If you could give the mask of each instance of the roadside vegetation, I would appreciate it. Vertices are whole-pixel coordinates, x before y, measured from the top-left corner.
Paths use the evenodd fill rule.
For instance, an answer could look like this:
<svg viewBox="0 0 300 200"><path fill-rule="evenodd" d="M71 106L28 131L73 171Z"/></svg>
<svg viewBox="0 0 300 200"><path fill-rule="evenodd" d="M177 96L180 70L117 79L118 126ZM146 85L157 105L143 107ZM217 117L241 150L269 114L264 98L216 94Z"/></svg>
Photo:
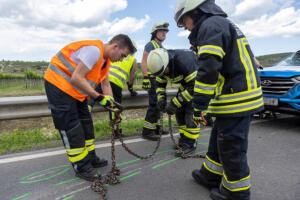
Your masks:
<svg viewBox="0 0 300 200"><path fill-rule="evenodd" d="M4 154L24 151L27 150L35 150L50 147L59 147L63 145L59 134L57 130L53 129L39 128L34 128L30 130L20 130L17 128L10 132L0 134L0 155ZM133 120L123 120L122 125L123 133L127 136L132 136L139 135L142 129L144 121L143 119L137 119ZM97 141L110 138L112 131L108 124L109 124L108 119L102 119L94 122L95 137ZM168 122L165 118L164 123L164 127L167 127ZM172 124L175 124L175 119L172 119Z"/></svg>

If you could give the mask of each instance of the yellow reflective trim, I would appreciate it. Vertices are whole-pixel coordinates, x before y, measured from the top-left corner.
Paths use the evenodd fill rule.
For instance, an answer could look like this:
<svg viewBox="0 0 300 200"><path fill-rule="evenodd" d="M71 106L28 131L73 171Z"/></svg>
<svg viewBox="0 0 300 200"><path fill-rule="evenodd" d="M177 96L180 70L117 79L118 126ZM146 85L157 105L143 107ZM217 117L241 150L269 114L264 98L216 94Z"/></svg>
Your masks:
<svg viewBox="0 0 300 200"><path fill-rule="evenodd" d="M234 192L239 191L247 190L251 187L251 183L249 186L241 188L233 189L231 189L226 186L225 185L222 181L222 183L223 187L230 191Z"/></svg>
<svg viewBox="0 0 300 200"><path fill-rule="evenodd" d="M225 103L239 101L247 99L250 99L255 97L260 96L262 95L262 91L258 92L260 93L255 93L251 95L247 95L243 97L239 98L233 98L226 100L221 100L215 99L210 102L213 103ZM253 90L245 91L237 93L232 94L224 95L219 96L219 98L229 97L233 97L247 94L252 93L256 91L262 90L260 86L259 88L257 88Z"/></svg>
<svg viewBox="0 0 300 200"><path fill-rule="evenodd" d="M194 98L189 94L190 93L186 90L185 90L182 92L181 93L186 100L189 101Z"/></svg>
<svg viewBox="0 0 300 200"><path fill-rule="evenodd" d="M197 139L199 137L199 133L197 134L192 134L182 129L180 130L182 130L181 133L182 133L187 137L191 139Z"/></svg>
<svg viewBox="0 0 300 200"><path fill-rule="evenodd" d="M257 82L255 73L253 65L252 60L250 57L250 56L246 47L246 45L250 45L246 43L245 43L243 39L243 46L245 54L248 60L250 65L249 67L251 68L251 72L253 80L254 88L251 87L251 89L253 89L257 87Z"/></svg>
<svg viewBox="0 0 300 200"><path fill-rule="evenodd" d="M77 154L84 151L85 148L84 147L82 148L78 148L70 149L66 149L67 154L71 155L76 154Z"/></svg>
<svg viewBox="0 0 300 200"><path fill-rule="evenodd" d="M167 80L165 79L163 79L157 76L156 79L156 81L163 84L163 83L167 83Z"/></svg>
<svg viewBox="0 0 300 200"><path fill-rule="evenodd" d="M184 79L186 83L190 82L192 80L196 77L197 73L197 71L196 71L192 73L186 77L184 78L186 79Z"/></svg>
<svg viewBox="0 0 300 200"><path fill-rule="evenodd" d="M208 106L208 108L207 112L210 113L220 113L218 114L234 113L246 111L254 109L260 107L264 105L262 98L259 99L254 101L252 101L240 104L235 104L227 106ZM241 109L231 110L223 111L219 111L213 110L213 111L210 109L217 109L228 108L232 108L245 105L251 104L259 102L260 101L262 101L263 102L255 106L245 108Z"/></svg>
<svg viewBox="0 0 300 200"><path fill-rule="evenodd" d="M222 167L222 164L219 163L211 159L206 155L206 158L211 162L214 164Z"/></svg>
<svg viewBox="0 0 300 200"><path fill-rule="evenodd" d="M199 47L198 45L198 50L197 54L200 55L203 53L213 54L221 57L222 60L223 58L226 54L220 46L210 45L206 45Z"/></svg>
<svg viewBox="0 0 300 200"><path fill-rule="evenodd" d="M177 97L174 97L172 100L175 105L179 108L182 106L180 102L178 101Z"/></svg>
<svg viewBox="0 0 300 200"><path fill-rule="evenodd" d="M73 162L77 162L85 158L88 154L88 152L86 148L82 153L77 156L73 157L69 157L70 162L75 163Z"/></svg>
<svg viewBox="0 0 300 200"><path fill-rule="evenodd" d="M89 140L85 140L85 144L91 143L95 141L95 139L91 139Z"/></svg>
<svg viewBox="0 0 300 200"><path fill-rule="evenodd" d="M195 83L197 85L205 87L216 87L217 86L217 82L216 84L211 84L203 83L199 81L196 80Z"/></svg>
<svg viewBox="0 0 300 200"><path fill-rule="evenodd" d="M216 97L220 95L221 95L223 87L225 83L225 78L220 74L222 73L219 73L218 80L215 91L215 95Z"/></svg>
<svg viewBox="0 0 300 200"><path fill-rule="evenodd" d="M86 146L87 150L89 151L93 151L95 149L95 145L93 144L89 146Z"/></svg>
<svg viewBox="0 0 300 200"><path fill-rule="evenodd" d="M223 173L218 172L211 169L207 167L207 166L205 162L203 162L203 166L209 171L212 173L220 175L223 175Z"/></svg>
<svg viewBox="0 0 300 200"><path fill-rule="evenodd" d="M231 184L233 184L244 180L248 179L252 178L251 177L250 173L248 176L236 181L229 181L225 173L224 172L224 177L226 181L227 182Z"/></svg>
<svg viewBox="0 0 300 200"><path fill-rule="evenodd" d="M251 89L251 81L249 75L249 70L247 66L247 64L244 58L243 57L243 53L240 41L241 41L241 39L237 39L237 42L239 51L240 59L243 65L246 72L246 77L248 89Z"/></svg>
<svg viewBox="0 0 300 200"><path fill-rule="evenodd" d="M194 93L198 93L212 95L214 94L214 91L209 91L197 88L194 88Z"/></svg>
<svg viewBox="0 0 300 200"><path fill-rule="evenodd" d="M160 87L156 89L156 93L163 92L167 91L165 90L167 89L163 88Z"/></svg>

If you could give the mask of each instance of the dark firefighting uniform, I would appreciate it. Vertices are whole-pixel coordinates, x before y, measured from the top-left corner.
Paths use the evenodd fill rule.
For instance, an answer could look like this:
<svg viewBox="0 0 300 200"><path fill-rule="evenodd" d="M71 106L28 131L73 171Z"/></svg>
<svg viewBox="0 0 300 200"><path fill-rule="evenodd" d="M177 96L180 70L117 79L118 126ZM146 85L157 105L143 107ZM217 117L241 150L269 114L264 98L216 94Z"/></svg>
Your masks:
<svg viewBox="0 0 300 200"><path fill-rule="evenodd" d="M233 196L240 198L249 197L250 193L250 172L247 161L248 133L252 114L259 111L263 110L263 102L262 93L259 76L253 58L254 58L248 42L244 35L237 26L227 19L227 15L218 7L208 1L202 4L198 7L202 12L201 18L197 21L189 37L190 44L197 47L198 61L198 70L194 90L194 108L201 110L205 110L216 118L210 139L207 155L200 170L202 175L211 182L221 183L223 187Z"/></svg>
<svg viewBox="0 0 300 200"><path fill-rule="evenodd" d="M156 91L158 100L162 98L166 97L166 87L168 80L174 83L180 84L176 97L172 98L171 100L177 108L176 115L176 119L179 127L180 137L179 142L187 143L191 146L196 145L196 141L199 136L200 126L195 125L193 118L193 113L192 100L194 91L194 84L197 71L197 57L193 51L189 50L168 50L169 60L169 65L168 63L169 70L169 74L163 74L162 76L156 77L157 87Z"/></svg>
<svg viewBox="0 0 300 200"><path fill-rule="evenodd" d="M157 107L156 85L156 82L155 77L152 77L150 72L148 72L148 74L151 85L150 89L148 90L149 102L149 106L147 110L144 123L143 132L149 132L155 130L159 131L158 130L159 124L159 110ZM152 40L145 45L145 50L143 50L149 52L151 51L158 48L163 48L162 44L158 43L154 40Z"/></svg>

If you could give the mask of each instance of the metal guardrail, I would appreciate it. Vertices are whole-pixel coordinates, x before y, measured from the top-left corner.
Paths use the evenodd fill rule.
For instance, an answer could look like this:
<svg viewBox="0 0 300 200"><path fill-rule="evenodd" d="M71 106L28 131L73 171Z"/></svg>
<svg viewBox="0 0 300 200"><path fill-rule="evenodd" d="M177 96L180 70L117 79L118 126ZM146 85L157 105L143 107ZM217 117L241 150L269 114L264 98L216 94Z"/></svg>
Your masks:
<svg viewBox="0 0 300 200"><path fill-rule="evenodd" d="M18 119L27 118L42 117L51 116L50 110L48 108L48 102L46 96L25 96L23 97L8 97L0 98L0 120L5 120ZM147 107L148 105L148 93L145 91L137 91L139 95L135 97L131 97L129 92L122 92L123 97L122 101L122 105L123 105L125 109L133 109ZM105 109L99 105L97 103L93 110L94 112L98 112L105 111ZM177 90L167 90L167 96L170 97L176 96Z"/></svg>

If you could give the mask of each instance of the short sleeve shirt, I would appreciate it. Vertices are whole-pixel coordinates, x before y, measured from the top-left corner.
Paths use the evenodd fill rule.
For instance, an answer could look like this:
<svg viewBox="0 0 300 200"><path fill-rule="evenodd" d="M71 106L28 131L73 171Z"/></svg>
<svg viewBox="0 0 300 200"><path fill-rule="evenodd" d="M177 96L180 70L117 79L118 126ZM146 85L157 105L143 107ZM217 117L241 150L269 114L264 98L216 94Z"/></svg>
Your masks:
<svg viewBox="0 0 300 200"><path fill-rule="evenodd" d="M156 41L153 40L149 42L145 45L144 51L149 52L157 48L164 48L161 43L156 42Z"/></svg>
<svg viewBox="0 0 300 200"><path fill-rule="evenodd" d="M79 49L73 52L70 58L77 66L80 61L87 67L87 68L91 70L93 66L97 63L100 57L101 53L100 49L96 46L84 46Z"/></svg>

